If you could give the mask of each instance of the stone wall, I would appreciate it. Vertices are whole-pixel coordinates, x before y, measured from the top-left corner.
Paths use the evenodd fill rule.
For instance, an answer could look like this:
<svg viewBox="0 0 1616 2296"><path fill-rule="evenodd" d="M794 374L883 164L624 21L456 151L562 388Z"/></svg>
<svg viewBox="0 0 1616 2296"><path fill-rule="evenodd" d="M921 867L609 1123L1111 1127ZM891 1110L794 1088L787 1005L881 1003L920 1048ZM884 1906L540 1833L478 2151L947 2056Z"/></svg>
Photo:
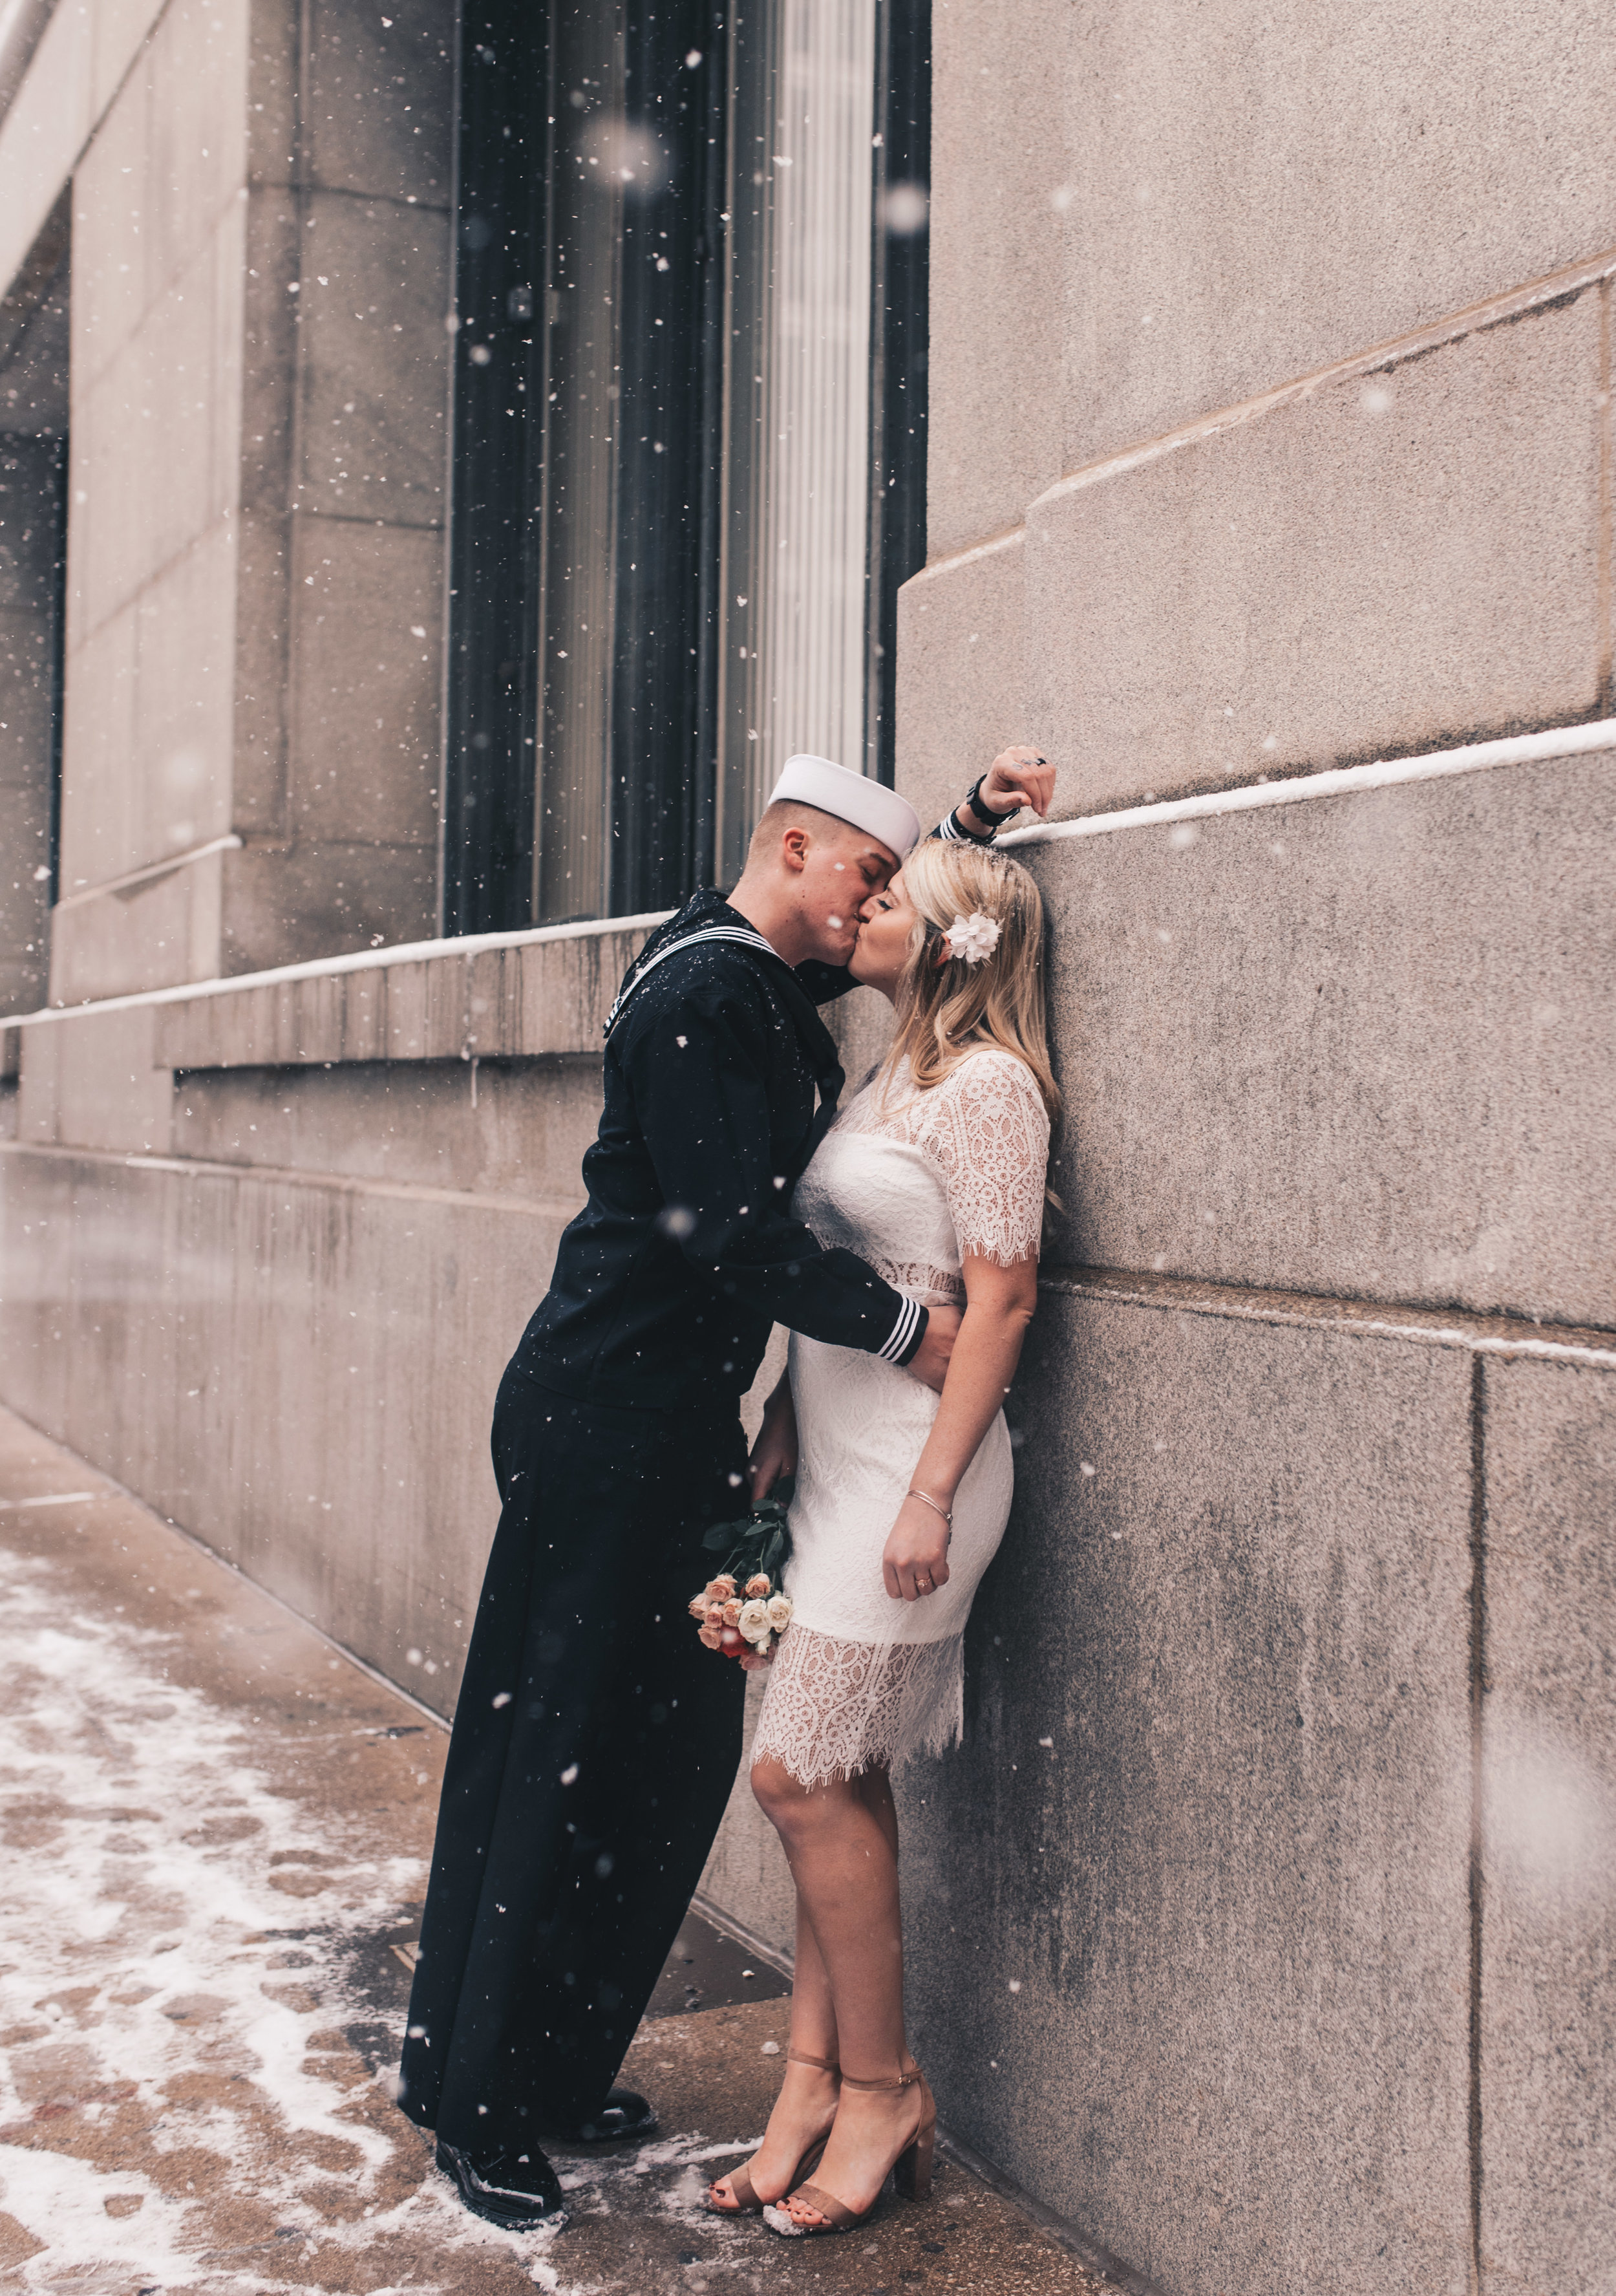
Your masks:
<svg viewBox="0 0 1616 2296"><path fill-rule="evenodd" d="M932 558L945 558L1022 523L1027 505L1057 481L1513 292L1616 247L1616 125L1604 97L1612 32L1598 0L1482 0L1459 18L1432 6L1374 4L1347 18L1313 0L1289 0L1259 16L1228 0L1193 12L1081 11L1057 0L938 0L935 6L928 531Z"/></svg>
<svg viewBox="0 0 1616 2296"><path fill-rule="evenodd" d="M924 811L953 786L959 756L1029 738L1063 762L1059 810L1098 820L1023 847L1049 903L1067 1119L1041 1320L1016 1398L1024 1438L1016 1521L972 1629L967 1749L907 1792L916 2045L945 2067L961 2132L1163 2288L1594 2288L1612 2185L1613 2038L1592 1994L1609 1976L1616 1775L1593 1742L1616 1624L1600 1569L1615 1390L1611 1055L1612 683L1612 123L1600 94L1610 26L1592 10L1338 15L1088 16L1032 0L1014 18L952 0L937 11L928 564L901 604L900 771ZM1126 810L1582 722L1594 749L1435 781L1364 778L1335 799Z"/></svg>
<svg viewBox="0 0 1616 2296"><path fill-rule="evenodd" d="M16 1142L4 1152L0 1392L437 1710L451 1713L469 1615L498 1510L486 1442L498 1374L547 1282L560 1228L577 1204L579 1160L598 1118L600 1025L643 925L545 935L226 988L198 997L140 997L0 1032L0 1066L17 1073Z"/></svg>
<svg viewBox="0 0 1616 2296"><path fill-rule="evenodd" d="M1616 825L1616 728L1095 817L1023 841L1052 918L1057 1056L1069 1100L1038 1321L1015 1399L1019 1496L968 1636L967 1746L905 1776L910 2006L953 2128L1090 2235L1172 2292L1442 2289L1493 2288L1587 2286L1616 2100L1609 1876L1616 1828L1607 1663L1616 1628L1607 1560L1616 1372L1608 1136L1616 970L1607 875ZM18 1141L0 1152L0 1392L446 1714L496 1505L485 1441L497 1373L543 1284L598 1106L598 1025L645 921L405 952L40 1019L7 1032L20 1072ZM788 1877L741 1781L705 1889L766 1942L790 1948ZM852 1066L880 1041L861 996L845 1018Z"/></svg>
<svg viewBox="0 0 1616 2296"><path fill-rule="evenodd" d="M1610 292L1616 256L1606 255L1059 479L1027 504L1015 529L931 567L904 592L901 679L914 775L927 793L951 783L961 732L1008 720L1068 765L1060 803L1074 810L1439 747L1604 715L1611 698Z"/></svg>
<svg viewBox="0 0 1616 2296"><path fill-rule="evenodd" d="M1609 1435L1616 1411L1616 1223L1597 1142L1612 1126L1616 922L1603 890L1616 847L1616 728L1593 750L1322 795L1323 781L1274 784L1255 802L1114 815L1023 846L1052 914L1066 1122L1041 1315L1016 1400L1023 1437L1014 1527L972 1627L967 1748L907 1791L915 2046L943 2065L967 2138L1167 2289L1429 2287L1510 2286L1530 2251L1573 2286L1608 2185L1616 2051L1588 1989L1616 1948L1602 1881L1616 1831L1616 1768L1588 1738L1616 1616L1589 1576L1610 1498L1602 1451L1561 1456L1557 1418ZM1522 1555L1521 1450L1534 1454L1540 1556ZM1608 2136L1570 2163L1566 2126L1585 2120ZM1553 2242L1528 2195L1554 2190Z"/></svg>
<svg viewBox="0 0 1616 2296"><path fill-rule="evenodd" d="M7 275L70 173L74 240L68 611L60 912L52 932L52 996L64 1003L421 935L436 919L441 709L453 10L430 0L380 18L339 0L307 10L240 0L175 0L143 10L92 0L59 8L0 134L0 275Z"/></svg>

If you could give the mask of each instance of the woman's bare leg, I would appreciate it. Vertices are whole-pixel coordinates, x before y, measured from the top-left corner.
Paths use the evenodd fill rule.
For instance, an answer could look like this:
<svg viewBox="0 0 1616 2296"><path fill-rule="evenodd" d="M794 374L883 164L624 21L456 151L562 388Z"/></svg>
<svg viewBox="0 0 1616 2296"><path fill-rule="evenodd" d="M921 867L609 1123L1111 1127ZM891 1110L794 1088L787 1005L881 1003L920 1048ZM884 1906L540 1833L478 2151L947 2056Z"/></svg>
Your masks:
<svg viewBox="0 0 1616 2296"><path fill-rule="evenodd" d="M835 2004L828 1972L803 1896L798 1890L796 1898L791 2046L801 2053L838 2062L838 2030ZM894 1864L897 1857L897 1816L886 1772L875 1768L853 1783L853 1791L863 1800L886 1839ZM902 2009L901 1968L898 2006Z"/></svg>
<svg viewBox="0 0 1616 2296"><path fill-rule="evenodd" d="M886 1836L895 1866L899 1857L899 1833L897 1815L888 1772L884 1767L876 1766L864 1772L854 1784Z"/></svg>
<svg viewBox="0 0 1616 2296"><path fill-rule="evenodd" d="M753 1770L754 1791L780 1835L829 1988L843 2072L857 2079L883 2080L911 2068L903 2030L902 1947L895 1808L885 1771L870 1771L855 1782L805 1789L778 1763L764 1761ZM918 2091L912 2089L869 2092L844 2090L829 2145L813 2180L858 2211L872 2204L894 2158L918 2127L923 2108Z"/></svg>
<svg viewBox="0 0 1616 2296"><path fill-rule="evenodd" d="M755 2193L764 2202L780 2201L788 2192L803 2153L828 2130L837 2104L837 2083L832 2072L788 2059L783 2083L760 2148L747 2166ZM796 1944L789 2046L803 2055L837 2062L837 2031L830 1986L814 1934L799 1892L796 1906ZM722 2210L736 2204L729 2177L711 2186L712 2198Z"/></svg>
<svg viewBox="0 0 1616 2296"><path fill-rule="evenodd" d="M800 1892L796 1893L796 1948L793 1978L790 2047L803 2054L838 2062L837 2018L828 1977Z"/></svg>

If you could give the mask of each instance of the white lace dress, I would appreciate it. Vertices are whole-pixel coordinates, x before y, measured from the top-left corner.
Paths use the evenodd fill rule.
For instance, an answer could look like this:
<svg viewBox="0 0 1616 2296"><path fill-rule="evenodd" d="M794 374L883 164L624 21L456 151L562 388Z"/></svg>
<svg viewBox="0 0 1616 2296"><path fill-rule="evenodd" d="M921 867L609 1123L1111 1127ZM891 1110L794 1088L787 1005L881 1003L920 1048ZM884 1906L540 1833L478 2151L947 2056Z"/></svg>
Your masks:
<svg viewBox="0 0 1616 2296"><path fill-rule="evenodd" d="M808 1786L956 1742L962 1731L962 1634L977 1585L1001 1539L1012 1496L1012 1451L1002 1412L991 1426L955 1494L949 1583L912 1605L886 1593L881 1555L935 1417L940 1398L905 1372L869 1355L791 1335L788 1363L799 1439L799 1464L790 1523L794 1551L784 1580L795 1607L771 1670L751 1759L774 1759ZM967 1250L1007 1266L1038 1250L1050 1131L1032 1073L1015 1055L987 1049L961 1061L937 1087L916 1094L902 1069L886 1088L868 1083L840 1114L796 1185L794 1210L823 1244L849 1247L892 1283L926 1303L963 1304L962 1257Z"/></svg>

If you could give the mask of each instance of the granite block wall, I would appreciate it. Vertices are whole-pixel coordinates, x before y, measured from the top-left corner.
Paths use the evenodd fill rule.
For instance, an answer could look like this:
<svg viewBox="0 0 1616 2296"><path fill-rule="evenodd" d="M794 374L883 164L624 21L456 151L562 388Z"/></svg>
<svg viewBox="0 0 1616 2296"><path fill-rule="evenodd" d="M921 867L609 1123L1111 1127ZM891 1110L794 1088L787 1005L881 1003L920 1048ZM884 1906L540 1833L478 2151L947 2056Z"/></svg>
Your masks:
<svg viewBox="0 0 1616 2296"><path fill-rule="evenodd" d="M1481 2248L1495 2285L1533 2292L1599 2287L1609 2273L1608 2176L1616 2135L1616 2055L1606 2015L1616 1959L1616 1739L1611 1620L1616 1613L1616 1432L1610 1369L1520 1358L1485 1365L1486 1538L1481 1800L1484 1976L1479 2049Z"/></svg>
<svg viewBox="0 0 1616 2296"><path fill-rule="evenodd" d="M1021 522L1027 503L1060 479L1616 247L1611 119L1603 97L1611 29L1596 0L1477 5L1460 20L1437 7L1373 5L1347 20L1312 0L1294 0L1260 17L1222 0L1188 16L1148 11L1086 13L1049 0L943 0L935 11L929 555L944 559Z"/></svg>
<svg viewBox="0 0 1616 2296"><path fill-rule="evenodd" d="M1166 2289L1430 2288L1462 2296L1468 2284L1470 1363L1466 1354L1302 1319L1281 1324L1166 1284L1122 1298L1057 1280L1046 1289L1016 1398L1018 1492L1015 1529L970 1625L969 1743L956 1757L906 1780L910 1986L919 2054L966 2139Z"/></svg>
<svg viewBox="0 0 1616 2296"><path fill-rule="evenodd" d="M426 4L382 21L340 4L306 12L235 0L178 0L143 12L106 3L60 12L0 132L0 182L31 204L71 175L75 251L61 907L52 930L52 996L61 1004L423 935L437 903L453 12ZM78 23L70 58L60 27Z"/></svg>

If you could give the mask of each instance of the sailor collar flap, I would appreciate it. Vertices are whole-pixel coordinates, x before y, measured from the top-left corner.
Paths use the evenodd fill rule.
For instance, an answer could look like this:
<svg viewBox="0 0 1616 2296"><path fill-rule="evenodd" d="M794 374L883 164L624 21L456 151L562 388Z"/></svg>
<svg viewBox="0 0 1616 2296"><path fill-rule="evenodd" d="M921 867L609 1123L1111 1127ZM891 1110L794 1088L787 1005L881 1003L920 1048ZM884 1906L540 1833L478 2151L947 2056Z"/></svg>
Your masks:
<svg viewBox="0 0 1616 2296"><path fill-rule="evenodd" d="M717 922L673 936L657 947L641 952L624 981L604 1023L603 1036L608 1040L632 997L653 970L675 955L702 944L722 942L739 944L773 958L789 972L790 969L764 937L747 925Z"/></svg>
<svg viewBox="0 0 1616 2296"><path fill-rule="evenodd" d="M708 913L711 922L690 918L689 930L679 930L685 918L674 918L664 930L669 938L648 945L629 972L608 1015L603 1033L608 1043L633 996L651 972L671 957L706 944L728 944L746 950L751 957L766 961L761 967L779 1002L787 1007L813 1075L820 1096L822 1125L834 1111L844 1079L834 1041L793 967L763 935L720 900Z"/></svg>

